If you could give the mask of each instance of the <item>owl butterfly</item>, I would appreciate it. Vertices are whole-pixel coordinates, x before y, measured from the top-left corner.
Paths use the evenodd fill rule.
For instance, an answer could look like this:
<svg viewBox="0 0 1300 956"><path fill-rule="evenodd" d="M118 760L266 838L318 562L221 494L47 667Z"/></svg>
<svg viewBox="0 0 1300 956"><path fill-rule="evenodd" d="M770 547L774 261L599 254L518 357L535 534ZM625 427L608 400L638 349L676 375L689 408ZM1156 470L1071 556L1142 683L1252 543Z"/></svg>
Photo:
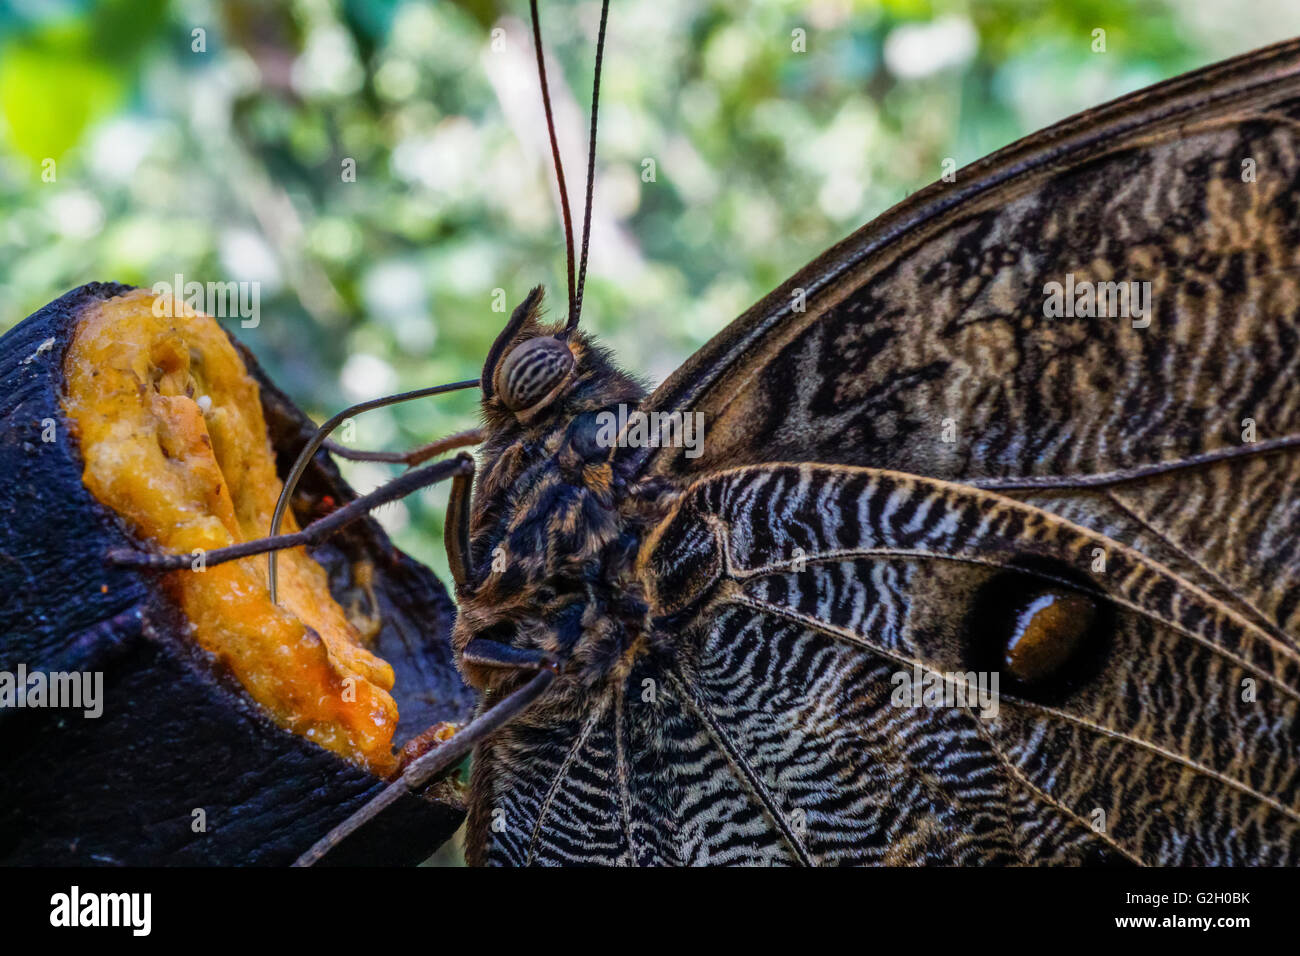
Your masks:
<svg viewBox="0 0 1300 956"><path fill-rule="evenodd" d="M567 197L552 134L570 254L568 322L548 325L533 289L491 347L481 377L483 427L437 447L478 441L479 451L414 470L358 507L454 475L446 538L460 611L452 637L465 678L483 692L481 715L451 740L410 764L386 794L301 859L312 863L406 789L416 789L473 751L466 853L473 864L1298 864L1300 851L1300 42L1287 42L1186 75L1061 122L925 189L828 251L736 320L649 395L577 326L590 220L590 190L577 281ZM671 441L648 441L638 413L670 415L652 420ZM686 448L685 427L703 421L703 443Z"/></svg>

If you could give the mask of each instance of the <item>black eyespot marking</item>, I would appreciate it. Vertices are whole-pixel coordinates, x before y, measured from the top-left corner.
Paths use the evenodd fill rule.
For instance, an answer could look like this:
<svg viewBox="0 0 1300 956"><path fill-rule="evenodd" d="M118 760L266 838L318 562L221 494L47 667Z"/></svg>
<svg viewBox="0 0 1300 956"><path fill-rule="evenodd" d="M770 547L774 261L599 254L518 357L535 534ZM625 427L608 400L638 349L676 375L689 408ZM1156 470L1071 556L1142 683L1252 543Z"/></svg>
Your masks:
<svg viewBox="0 0 1300 956"><path fill-rule="evenodd" d="M1097 674L1103 665L1114 626L1113 605L1097 596L1101 586L1062 562L1030 557L1017 559L1017 567L998 573L978 590L969 621L968 647L972 665L976 670L999 671L1002 690L1045 704L1063 700Z"/></svg>
<svg viewBox="0 0 1300 956"><path fill-rule="evenodd" d="M527 340L515 347L504 360L496 376L496 387L503 403L514 412L532 408L565 379L574 365L573 355L566 344L555 338L546 336Z"/></svg>

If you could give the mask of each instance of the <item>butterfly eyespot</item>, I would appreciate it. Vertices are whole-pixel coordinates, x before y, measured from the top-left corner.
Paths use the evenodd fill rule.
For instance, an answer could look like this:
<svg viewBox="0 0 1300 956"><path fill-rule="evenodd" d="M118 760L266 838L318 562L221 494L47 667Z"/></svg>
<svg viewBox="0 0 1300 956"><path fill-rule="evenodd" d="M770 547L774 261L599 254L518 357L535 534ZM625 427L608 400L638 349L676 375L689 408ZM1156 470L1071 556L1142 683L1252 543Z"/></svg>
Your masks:
<svg viewBox="0 0 1300 956"><path fill-rule="evenodd" d="M533 408L560 384L570 373L574 365L573 354L565 343L553 337L537 337L526 341L515 347L502 363L496 375L495 390L505 405L514 412Z"/></svg>
<svg viewBox="0 0 1300 956"><path fill-rule="evenodd" d="M1055 676L1072 660L1089 633L1095 614L1095 605L1089 597L1058 588L1050 588L1028 598L1015 614L1004 650L1002 663L1003 671L1026 683L1040 683Z"/></svg>
<svg viewBox="0 0 1300 956"><path fill-rule="evenodd" d="M1097 586L1061 562L1022 558L1021 565L995 575L980 588L972 611L970 633L972 663L979 670L998 671L1007 690L1039 701L1066 695L1093 676L1101 664L1113 616L1108 603L1096 595Z"/></svg>

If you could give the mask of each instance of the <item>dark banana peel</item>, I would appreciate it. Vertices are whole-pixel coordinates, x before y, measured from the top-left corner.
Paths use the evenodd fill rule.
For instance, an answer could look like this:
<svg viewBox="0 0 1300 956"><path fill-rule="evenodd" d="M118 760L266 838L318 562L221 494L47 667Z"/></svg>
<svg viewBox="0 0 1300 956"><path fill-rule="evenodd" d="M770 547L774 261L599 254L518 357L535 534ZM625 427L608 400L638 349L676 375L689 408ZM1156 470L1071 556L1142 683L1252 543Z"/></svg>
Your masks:
<svg viewBox="0 0 1300 956"><path fill-rule="evenodd" d="M0 338L0 671L104 672L103 716L87 719L77 710L0 708L0 863L43 865L285 865L382 790L384 779L274 724L232 677L195 646L179 610L160 586L155 572L111 566L102 559L108 551L135 545L121 519L84 488L80 450L61 407L64 356L82 309L131 289L115 283L92 283L73 290L35 313ZM328 571L332 593L344 608L360 594L352 569L358 560L373 564L372 594L383 622L372 649L394 667L399 715L396 746L438 721L465 722L475 700L455 669L448 638L456 610L444 587L433 573L396 549L373 519L355 522L311 553ZM359 839L343 843L326 861L347 864L415 864L452 835L464 816L455 789L442 784L422 796L408 795ZM249 372L261 386L261 402L282 477L315 428L236 342ZM356 497L323 452L303 476L293 507L301 524L318 515L317 506Z"/></svg>

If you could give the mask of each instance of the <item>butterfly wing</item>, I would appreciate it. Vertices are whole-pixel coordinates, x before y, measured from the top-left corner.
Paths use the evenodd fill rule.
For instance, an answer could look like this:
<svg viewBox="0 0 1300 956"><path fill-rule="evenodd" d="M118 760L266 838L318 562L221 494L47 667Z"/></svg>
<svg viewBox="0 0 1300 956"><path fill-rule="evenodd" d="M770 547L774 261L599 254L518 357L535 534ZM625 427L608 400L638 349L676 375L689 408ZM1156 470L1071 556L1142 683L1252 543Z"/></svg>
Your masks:
<svg viewBox="0 0 1300 956"><path fill-rule="evenodd" d="M1296 97L1300 94L1299 39L1180 77L1082 114L1010 146L913 196L822 255L726 328L663 383L646 402L647 411L694 410L708 414L709 442L699 458L682 449L633 449L627 457L659 474L690 474L752 461L804 458L859 464L868 458L909 472L964 477L1100 472L1170 454L1171 448L1138 445L1129 417L1144 413L1146 430L1162 441L1212 441L1217 431L1194 427L1209 401L1133 404L1176 375L1184 396L1211 385L1210 399L1233 393L1213 379L1227 354L1249 344L1245 367L1295 369L1291 295L1295 282ZM1073 316L1045 316L1045 284L1064 281L1068 272L1082 280L1149 280L1154 308L1151 328ZM959 451L914 447L943 417L953 417L983 440ZM1032 415L1066 416L1090 414L1063 430L1031 428ZM1195 356L1198 363L1178 369L1174 360ZM1089 374L1088 389L1074 388L1080 374Z"/></svg>
<svg viewBox="0 0 1300 956"><path fill-rule="evenodd" d="M492 821L470 817L481 860L499 863L686 865L1121 863L1197 865L1294 864L1300 860L1300 658L1295 649L1137 550L1006 496L918 476L850 465L750 465L703 477L679 500L642 551L652 604L662 611L659 639L641 653L627 678L580 701L569 714L535 710L503 730L485 753L474 814L492 807ZM1081 581L1071 570L1093 567L1101 550L1107 570L1076 586L1095 600L1099 641L1084 680L968 695L935 701L899 692L926 684L945 691L978 668L979 598L1001 583Z"/></svg>
<svg viewBox="0 0 1300 956"><path fill-rule="evenodd" d="M662 661L670 693L685 701L730 759L716 771L750 794L752 810L763 810L772 843L809 862L1057 862L1130 861L1185 864L1295 863L1300 857L1300 722L1300 654L1208 594L1132 548L1005 496L933 479L874 469L806 464L749 466L717 473L693 485L649 543L646 554L657 607L686 616L674 654ZM981 594L1074 577L1072 570L1094 568L1100 550L1107 568L1079 586L1096 600L1098 645L1083 679L1056 686L1002 687L996 699L927 699L900 692L910 686L945 689L940 675L968 675L979 667Z"/></svg>
<svg viewBox="0 0 1300 956"><path fill-rule="evenodd" d="M926 190L828 252L717 336L647 400L645 411L701 413L706 433L702 448L623 448L622 466L654 487L688 488L642 549L642 575L652 595L655 635L627 678L567 720L574 731L558 749L544 714L499 736L490 797L512 823L479 857L500 862L1024 862L1295 863L1300 855L1296 704L1300 590L1300 385L1300 43L1290 42L1177 79L1048 129ZM996 717L967 706L900 706L897 677L972 673L987 596L1031 590L1061 572L1097 611L1095 659L1063 686L1002 692ZM1094 316L1074 293L1089 283L1121 283L1133 293L1126 315Z"/></svg>
<svg viewBox="0 0 1300 956"><path fill-rule="evenodd" d="M997 756L974 762L1016 778L1039 823L1111 821L1107 837L1091 831L1081 843L1146 862L1292 861L1296 853L1295 637L1300 631L1300 458L1294 450L1300 431L1300 240L1295 202L1300 150L1296 44L1286 44L1135 96L1012 147L840 246L718 338L650 399L649 408L702 411L708 435L700 458L666 448L646 460L650 472L681 477L762 461L844 462L986 485L1002 500L949 486L940 498L1009 515L984 544L973 531L942 544L951 556L975 550L992 565L954 563L950 556L822 560L825 550L879 547L879 540L855 541L860 525L807 548L812 571L748 576L697 608L694 621L705 647L745 638L779 660L781 635L827 654L826 639L853 645L883 674L913 661L940 672L968 669L966 617L984 578L1015 556L1038 552L1082 570L1117 604L1105 666L1078 694L1050 705L1012 701L997 721L934 711L924 717L924 740L940 720L963 726L938 736ZM744 513L705 522L758 553L855 507L835 493L810 509L786 474L790 499L771 492L781 471L706 481L690 497ZM1044 315L1048 283L1065 283L1070 272L1077 281L1149 281L1152 307L1146 318ZM1240 634L1226 643L1167 618L1167 601L1181 602L1196 621ZM937 521L933 489L905 494L922 530ZM656 558L657 575L692 558L684 542ZM712 546L678 514L673 528L703 554ZM1030 848L1027 859L1058 860L1074 840ZM1126 558L1097 575L1088 552ZM727 687L746 684L739 646ZM1063 553L1059 539L1090 540L1085 550ZM917 714L885 711L882 721L915 722ZM854 673L853 657L821 673ZM1134 588L1128 569L1140 566L1148 583ZM878 721L849 718L869 733ZM852 483L847 471L823 484ZM969 831L936 825L939 835ZM1255 684L1268 691L1246 703Z"/></svg>

